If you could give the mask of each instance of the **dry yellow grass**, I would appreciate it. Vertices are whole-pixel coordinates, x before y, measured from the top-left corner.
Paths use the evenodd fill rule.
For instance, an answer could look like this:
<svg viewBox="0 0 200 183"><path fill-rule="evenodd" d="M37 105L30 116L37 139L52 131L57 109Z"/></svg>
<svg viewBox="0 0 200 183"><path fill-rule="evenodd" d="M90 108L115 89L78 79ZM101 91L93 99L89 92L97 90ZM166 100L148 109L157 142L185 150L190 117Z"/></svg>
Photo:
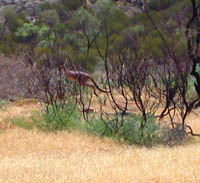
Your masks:
<svg viewBox="0 0 200 183"><path fill-rule="evenodd" d="M71 132L46 133L35 131L29 131L15 127L11 128L0 134L0 183L131 183L129 182L138 183L200 183L200 143L181 146L171 148L167 147L156 147L151 149L145 148L140 148L136 146L126 146L115 143L111 140L106 138L102 139L77 132ZM29 104L26 106L12 106L9 110L9 114L14 116L21 115L27 115L33 107L38 108L36 104ZM198 122L199 118L193 115L191 119L191 122L199 132L200 126Z"/></svg>
<svg viewBox="0 0 200 183"><path fill-rule="evenodd" d="M33 131L28 131L17 128L8 130L0 136L0 183L29 183L41 182L48 183L81 183L85 182L98 183L114 183L119 182L123 183L138 182L175 182L196 183L200 182L200 177L199 173L200 165L200 144L176 147L172 148L160 147L150 149L144 148L140 148L133 146L129 147L116 144L107 139L100 139L76 132L70 133L64 132L60 132L56 134L49 134Z"/></svg>
<svg viewBox="0 0 200 183"><path fill-rule="evenodd" d="M33 111L40 110L42 109L41 105L38 104L38 102L31 100L20 100L13 104L9 104L4 107L0 111L0 130L9 129L7 128L11 128L14 126L10 123L10 119L16 117L22 117L26 118L30 116L31 115Z"/></svg>

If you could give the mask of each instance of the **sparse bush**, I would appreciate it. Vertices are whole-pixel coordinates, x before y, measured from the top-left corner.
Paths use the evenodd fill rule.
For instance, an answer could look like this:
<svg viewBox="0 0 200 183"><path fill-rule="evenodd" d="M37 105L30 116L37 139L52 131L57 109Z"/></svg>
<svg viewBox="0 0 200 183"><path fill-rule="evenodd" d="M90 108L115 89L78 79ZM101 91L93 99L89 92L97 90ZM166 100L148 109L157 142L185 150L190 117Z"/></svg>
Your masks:
<svg viewBox="0 0 200 183"><path fill-rule="evenodd" d="M57 109L53 108L56 106L49 106L49 107L48 111L44 111L43 113L37 113L37 115L34 115L32 119L34 121L37 123L37 127L43 130L48 131L54 131L68 129L78 129L77 124L80 125L79 113L78 112L76 108L76 105L71 101L64 105L57 105Z"/></svg>
<svg viewBox="0 0 200 183"><path fill-rule="evenodd" d="M164 0L166 1L160 0L151 0L149 4L149 8L152 10L156 10L157 11L166 9L172 6L176 3L178 2L182 2L179 0Z"/></svg>
<svg viewBox="0 0 200 183"><path fill-rule="evenodd" d="M31 130L36 127L36 123L33 121L28 121L24 118L20 117L16 117L16 118L11 119L11 122L12 124L28 130Z"/></svg>
<svg viewBox="0 0 200 183"><path fill-rule="evenodd" d="M188 133L186 132L186 128L183 129L182 124L176 123L174 127L175 128L169 128L165 131L164 140L165 144L170 146L177 145L181 145L185 143L190 139Z"/></svg>
<svg viewBox="0 0 200 183"><path fill-rule="evenodd" d="M14 32L15 32L20 25L21 23L18 18L19 18L19 16L16 11L15 8L11 7L8 7L3 10L3 15L5 18L7 22L7 24L9 31Z"/></svg>
<svg viewBox="0 0 200 183"><path fill-rule="evenodd" d="M194 87L193 87L195 83L195 79L193 77L189 76L188 79L188 88L187 99L192 101L193 100L198 97Z"/></svg>
<svg viewBox="0 0 200 183"><path fill-rule="evenodd" d="M64 4L67 8L75 10L84 5L84 1L82 0L61 0L62 4Z"/></svg>
<svg viewBox="0 0 200 183"><path fill-rule="evenodd" d="M5 106L6 102L7 101L1 100L0 101L0 109L1 109Z"/></svg>
<svg viewBox="0 0 200 183"><path fill-rule="evenodd" d="M107 123L104 121L100 119L95 119L95 120L88 124L87 127L87 132L89 133L103 137L104 136L108 137L112 137L114 136L113 131L113 124L111 123Z"/></svg>
<svg viewBox="0 0 200 183"><path fill-rule="evenodd" d="M41 13L41 19L42 23L45 23L47 25L51 26L51 27L59 24L59 17L56 10L48 10Z"/></svg>
<svg viewBox="0 0 200 183"><path fill-rule="evenodd" d="M163 132L164 128L158 123L157 122L155 117L153 116L148 116L147 122L143 128L140 127L142 118L141 116L133 114L125 120L124 125L121 129L119 135L120 138L127 142L131 144L145 145L150 146L155 145L162 142Z"/></svg>
<svg viewBox="0 0 200 183"><path fill-rule="evenodd" d="M140 127L142 118L141 116L134 114L132 114L124 119L124 123L119 129L118 133L115 134L116 123L114 121L112 122L107 123L107 122L100 119L97 119L92 122L88 124L87 129L88 132L97 135L101 136L112 137L112 138L124 141L126 143L130 144L145 145L150 146L162 143L163 137L165 130L166 129L156 122L156 118L153 116L148 116L148 119L146 124L143 129Z"/></svg>

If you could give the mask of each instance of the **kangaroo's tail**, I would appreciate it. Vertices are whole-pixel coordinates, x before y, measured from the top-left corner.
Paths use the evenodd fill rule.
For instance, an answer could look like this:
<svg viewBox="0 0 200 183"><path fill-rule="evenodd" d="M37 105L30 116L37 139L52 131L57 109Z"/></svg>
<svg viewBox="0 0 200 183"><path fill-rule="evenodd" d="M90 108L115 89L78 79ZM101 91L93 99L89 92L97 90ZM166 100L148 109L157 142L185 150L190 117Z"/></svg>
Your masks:
<svg viewBox="0 0 200 183"><path fill-rule="evenodd" d="M92 77L90 77L90 79L98 90L104 93L110 93L110 91L104 90L99 87Z"/></svg>

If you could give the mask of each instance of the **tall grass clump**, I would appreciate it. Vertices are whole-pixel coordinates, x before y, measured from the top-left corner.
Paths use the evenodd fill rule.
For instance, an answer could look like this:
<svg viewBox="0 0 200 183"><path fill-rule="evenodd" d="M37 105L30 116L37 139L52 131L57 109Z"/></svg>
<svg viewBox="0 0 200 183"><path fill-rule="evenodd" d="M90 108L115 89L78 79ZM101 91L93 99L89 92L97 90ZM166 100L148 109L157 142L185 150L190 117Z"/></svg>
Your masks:
<svg viewBox="0 0 200 183"><path fill-rule="evenodd" d="M4 109L2 108L6 105L6 101L2 100L0 100L0 109Z"/></svg>
<svg viewBox="0 0 200 183"><path fill-rule="evenodd" d="M127 117L125 122L119 133L119 138L130 144L145 145L150 146L158 144L162 142L164 131L164 127L163 127L156 121L156 117L152 115L148 115L147 118L147 120L144 126L141 129L142 117L139 115L134 114L129 117Z"/></svg>
<svg viewBox="0 0 200 183"><path fill-rule="evenodd" d="M65 104L60 104L55 107L50 105L48 108L48 111L44 111L40 113L36 113L36 114L32 116L32 120L36 122L37 126L37 128L39 128L46 131L55 131L68 129L69 130L81 128L80 116L80 112L78 112L76 105L71 101L70 101Z"/></svg>
<svg viewBox="0 0 200 183"><path fill-rule="evenodd" d="M95 119L89 123L87 124L86 128L88 133L96 135L101 137L105 136L106 137L114 137L114 124L111 123L113 122L109 122L109 123L99 118L97 118Z"/></svg>
<svg viewBox="0 0 200 183"><path fill-rule="evenodd" d="M25 129L30 130L34 129L36 127L36 123L33 121L28 119L28 120L22 117L15 117L11 119L11 122L12 124Z"/></svg>

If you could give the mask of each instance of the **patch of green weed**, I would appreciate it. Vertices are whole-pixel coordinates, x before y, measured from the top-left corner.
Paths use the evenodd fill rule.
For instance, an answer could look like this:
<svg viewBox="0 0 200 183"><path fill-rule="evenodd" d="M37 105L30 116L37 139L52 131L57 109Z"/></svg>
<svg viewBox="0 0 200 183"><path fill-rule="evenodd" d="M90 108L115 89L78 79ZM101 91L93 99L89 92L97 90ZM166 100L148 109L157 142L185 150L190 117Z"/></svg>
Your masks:
<svg viewBox="0 0 200 183"><path fill-rule="evenodd" d="M133 115L130 117L126 118L124 124L119 133L119 137L125 141L131 144L145 145L149 146L157 144L161 142L162 140L163 133L164 127L163 127L158 123L157 122L155 117L151 115L148 116L145 124L144 127L141 127L142 117L138 115Z"/></svg>
<svg viewBox="0 0 200 183"><path fill-rule="evenodd" d="M5 106L7 103L6 101L2 100L0 100L0 109L2 110Z"/></svg>
<svg viewBox="0 0 200 183"><path fill-rule="evenodd" d="M37 127L43 130L48 131L54 131L67 129L71 130L74 129L81 128L80 115L76 107L73 103L72 104L71 102L64 105L59 105L55 107L56 106L49 106L48 111L39 112L34 114L32 117L32 121L34 121L37 125Z"/></svg>
<svg viewBox="0 0 200 183"><path fill-rule="evenodd" d="M22 117L16 117L12 119L11 118L11 122L12 124L25 129L30 130L34 129L36 127L36 123L34 121L28 120Z"/></svg>
<svg viewBox="0 0 200 183"><path fill-rule="evenodd" d="M117 127L118 129L117 133L114 132L116 132L116 128L117 122L113 120L112 122L107 122L100 119L97 119L87 125L87 132L91 133L95 135L110 137L116 140L123 141L124 143L133 144L144 145L151 146L156 144L161 143L163 134L164 127L157 123L155 117L149 115L147 120L143 128L141 128L142 117L138 115L134 114L132 114L124 118L124 120L123 125Z"/></svg>

